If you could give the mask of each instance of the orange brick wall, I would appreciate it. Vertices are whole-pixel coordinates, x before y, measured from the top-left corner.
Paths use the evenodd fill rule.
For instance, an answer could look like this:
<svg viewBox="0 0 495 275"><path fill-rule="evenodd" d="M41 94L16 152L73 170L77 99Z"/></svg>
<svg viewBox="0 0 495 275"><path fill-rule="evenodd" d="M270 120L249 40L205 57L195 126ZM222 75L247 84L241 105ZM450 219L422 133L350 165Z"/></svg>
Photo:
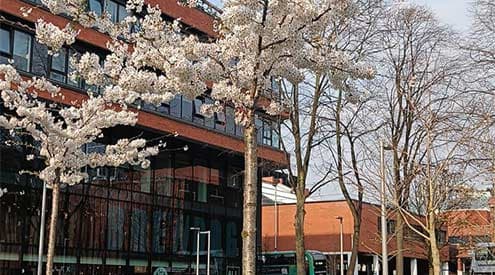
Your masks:
<svg viewBox="0 0 495 275"><path fill-rule="evenodd" d="M340 251L340 234L339 221L335 218L339 216L343 217L344 251L350 251L351 249L354 221L346 201L334 201L332 202L311 202L306 204L305 233L305 243L307 249L318 250L324 252L336 252ZM363 204L363 215L361 229L361 238L359 250L363 253L377 254L381 253L381 240L378 228L379 207L369 204ZM278 251L295 250L295 237L294 225L295 205L291 204L289 205L279 205L279 218ZM262 212L262 246L264 251L274 251L274 232L275 224L274 220L275 216L274 206L264 206ZM424 241L415 241L408 238L405 243L404 257L427 259ZM389 254L394 254L396 243L393 237L389 242ZM442 249L443 259L447 259L448 255L448 246Z"/></svg>

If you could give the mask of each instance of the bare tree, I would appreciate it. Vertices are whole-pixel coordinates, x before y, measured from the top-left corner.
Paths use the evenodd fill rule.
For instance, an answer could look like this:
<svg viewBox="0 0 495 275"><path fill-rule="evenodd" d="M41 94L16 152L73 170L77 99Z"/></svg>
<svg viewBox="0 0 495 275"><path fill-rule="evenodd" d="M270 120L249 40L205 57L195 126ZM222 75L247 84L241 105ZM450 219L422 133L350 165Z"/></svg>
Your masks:
<svg viewBox="0 0 495 275"><path fill-rule="evenodd" d="M296 210L294 222L296 243L296 253L303 255L305 251L304 234L305 202L307 197L316 191L327 183L330 172L324 174L318 181L314 183L310 190L307 189L308 174L310 169L310 162L313 152L321 143L315 138L318 134L318 128L320 117L321 101L325 92L329 85L329 78L325 75L316 74L315 76L309 76L305 84L301 85L290 85L285 82L281 82L282 97L290 106L289 120L283 123L284 131L289 134L283 136L282 141L282 148L288 153L292 153L295 168L289 167L289 183L293 189L296 195ZM305 269L305 258L300 256L297 260L297 264L301 269Z"/></svg>
<svg viewBox="0 0 495 275"><path fill-rule="evenodd" d="M356 81L343 75L338 81L334 81L324 95L321 118L320 133L318 140L332 157L325 162L326 173L333 173L331 167L336 167L335 178L351 212L353 220L352 252L347 271L348 275L354 274L355 267L358 260L360 241L361 217L364 194L368 179L364 174L364 159L370 155L369 148L364 145L364 141L370 138L373 132L377 131L383 124L379 121L373 121L369 116L372 112L370 103L373 99L372 92L366 81ZM379 50L374 42L380 31L378 24L384 10L384 1L355 1L351 11L352 21L342 21L335 28L335 34L337 38L336 47L350 55L357 62L371 63L371 55Z"/></svg>
<svg viewBox="0 0 495 275"><path fill-rule="evenodd" d="M453 49L454 34L450 29L440 24L429 10L421 6L409 5L390 6L381 26L382 32L378 42L383 50L377 54L378 77L375 83L377 89L381 90L381 97L376 100L378 110L382 110L381 116L386 124L379 138L386 140L391 150L391 159L392 163L391 174L392 181L390 188L397 209L409 209L409 201L412 183L418 175L418 163L422 163L427 158L424 144L428 143L428 138L425 120L431 113L435 119L438 114L444 115L452 105L446 104L452 100L450 87L454 77L458 75L461 67ZM403 215L397 215L395 234L397 246L396 257L396 274L402 275L404 268L404 227L405 223Z"/></svg>

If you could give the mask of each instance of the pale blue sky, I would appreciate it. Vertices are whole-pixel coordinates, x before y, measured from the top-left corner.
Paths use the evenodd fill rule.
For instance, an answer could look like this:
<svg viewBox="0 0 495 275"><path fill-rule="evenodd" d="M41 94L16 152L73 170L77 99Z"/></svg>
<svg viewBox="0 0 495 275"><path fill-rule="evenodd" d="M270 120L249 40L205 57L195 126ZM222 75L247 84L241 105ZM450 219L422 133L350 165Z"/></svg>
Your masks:
<svg viewBox="0 0 495 275"><path fill-rule="evenodd" d="M463 30L468 28L470 23L469 15L468 11L470 7L471 0L413 0L413 2L423 5L429 6L436 13L440 20L455 27L458 30Z"/></svg>
<svg viewBox="0 0 495 275"><path fill-rule="evenodd" d="M470 5L471 0L411 0L411 1L422 5L426 5L433 9L433 10L442 21L453 26L458 30L463 30L468 28L470 22L468 13L468 9ZM223 0L208 0L221 8Z"/></svg>

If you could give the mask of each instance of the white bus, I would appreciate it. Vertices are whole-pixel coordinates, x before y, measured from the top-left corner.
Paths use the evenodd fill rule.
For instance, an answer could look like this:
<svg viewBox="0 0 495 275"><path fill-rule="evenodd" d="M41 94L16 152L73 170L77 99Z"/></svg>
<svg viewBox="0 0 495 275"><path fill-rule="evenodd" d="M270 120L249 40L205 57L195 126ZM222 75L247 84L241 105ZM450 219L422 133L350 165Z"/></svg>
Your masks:
<svg viewBox="0 0 495 275"><path fill-rule="evenodd" d="M472 252L471 274L495 274L495 243L478 243Z"/></svg>

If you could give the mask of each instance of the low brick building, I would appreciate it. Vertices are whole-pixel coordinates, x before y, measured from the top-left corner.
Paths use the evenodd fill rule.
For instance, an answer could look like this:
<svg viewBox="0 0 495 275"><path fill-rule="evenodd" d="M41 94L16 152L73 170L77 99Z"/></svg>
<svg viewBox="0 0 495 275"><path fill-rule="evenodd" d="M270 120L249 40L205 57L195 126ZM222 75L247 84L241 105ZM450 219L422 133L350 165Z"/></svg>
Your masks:
<svg viewBox="0 0 495 275"><path fill-rule="evenodd" d="M490 210L486 209L465 209L461 210L445 211L444 215L448 230L447 231L448 241L450 248L450 268L451 274L456 274L460 275L465 274L469 274L471 265L472 252L476 245L482 243L487 243L491 241L492 223Z"/></svg>
<svg viewBox="0 0 495 275"><path fill-rule="evenodd" d="M331 270L331 274L338 274L339 270L340 240L340 222L336 217L343 217L344 269L347 265L347 259L350 259L354 221L350 210L345 200L334 201L306 202L305 234L305 245L308 250L318 250L328 255ZM262 213L262 250L267 251L286 251L295 249L294 217L296 204L263 205ZM380 234L380 211L379 206L368 203L363 203L363 210L361 232L361 242L359 248L359 258L354 274L364 275L379 274L380 270L381 239ZM428 274L428 266L426 245L424 239L406 227L404 250L404 275ZM394 215L389 215L387 223L389 240L388 245L390 275L394 274L396 245L394 236L395 224ZM442 248L443 271L448 275L448 247L446 243ZM445 242L445 231L440 231L439 237Z"/></svg>

